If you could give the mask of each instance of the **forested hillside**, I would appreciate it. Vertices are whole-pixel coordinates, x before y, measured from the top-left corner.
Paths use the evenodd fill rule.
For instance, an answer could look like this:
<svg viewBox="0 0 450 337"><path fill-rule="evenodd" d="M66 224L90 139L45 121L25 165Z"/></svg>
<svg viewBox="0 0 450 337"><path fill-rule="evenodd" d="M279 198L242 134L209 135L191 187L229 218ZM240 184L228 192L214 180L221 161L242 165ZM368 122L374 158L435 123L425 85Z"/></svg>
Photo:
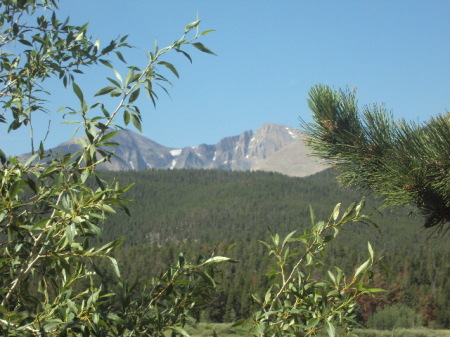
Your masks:
<svg viewBox="0 0 450 337"><path fill-rule="evenodd" d="M251 307L249 293L260 290L265 281L264 272L268 266L264 258L264 246L257 240L266 240L271 232L283 234L310 226L309 205L313 208L318 219L328 217L336 203L341 202L345 206L361 198L360 193L352 190L343 190L336 185L334 172L329 170L304 178L294 178L275 173L259 172L235 172L212 170L150 170L137 172L104 172L105 180L115 179L123 183L137 183L127 194L128 198L134 200L129 206L131 216L120 213L105 224L104 239L108 240L123 236L126 240L122 248L116 252L123 274L143 285L147 279L159 272L159 267L168 262L174 263L179 253L183 252L187 258L194 258L199 254L208 254L214 250L219 253L230 244L236 244L227 254L240 262L232 265L224 266L216 300L205 312L205 318L214 321L231 321L248 315ZM385 288L387 292L374 298L360 298L359 319L365 324L377 310L390 306L403 304L422 314L424 325L448 327L450 323L450 298L448 237L429 242L421 227L421 220L408 216L409 209L383 210L382 214L373 216L380 229L361 224L350 224L328 248L324 273L316 277L325 277L328 266L336 265L349 272L367 256L367 240L371 243L378 255L384 256L383 262L393 270L391 275L382 269L375 271L374 286ZM377 203L370 198L367 202L367 210L375 210Z"/></svg>

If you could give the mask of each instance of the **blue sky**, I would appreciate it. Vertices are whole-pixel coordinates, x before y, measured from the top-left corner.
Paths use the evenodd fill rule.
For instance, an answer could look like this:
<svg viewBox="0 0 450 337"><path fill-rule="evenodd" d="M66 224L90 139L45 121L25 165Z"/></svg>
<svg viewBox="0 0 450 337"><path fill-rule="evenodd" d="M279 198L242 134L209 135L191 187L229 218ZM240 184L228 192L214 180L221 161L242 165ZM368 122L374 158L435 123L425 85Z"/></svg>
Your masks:
<svg viewBox="0 0 450 337"><path fill-rule="evenodd" d="M144 50L151 50L155 39L162 48L180 37L186 24L196 19L197 13L202 20L201 29L216 29L214 33L205 36L202 42L215 52L217 56L203 54L192 49L193 65L179 54L169 56L168 60L174 63L180 74L180 80L172 77L174 86L169 89L171 98L161 92L156 110L149 101L140 100L139 104L144 115L143 134L164 145L177 148L205 143L212 144L224 137L238 134L245 130L256 129L266 123L271 122L299 127L299 117L309 120L310 113L306 102L309 89L316 83L325 83L335 88L348 87L357 89L360 104L383 103L396 117L420 122L450 109L450 1L305 1L295 0L273 1L229 1L207 0L198 1L108 0L63 0L60 16L70 16L73 23L90 22L90 34L105 42L118 35L130 34L129 42L138 48L124 54L130 64L145 65ZM7 135L4 126L0 125L0 147L10 154L18 154L29 151L28 131ZM92 68L78 83L86 93L94 93L107 84L101 73ZM52 147L71 138L71 128L58 125L58 116L52 123L51 132L46 145ZM53 109L77 103L71 92L56 89L49 106ZM49 116L42 115L35 126L44 136Z"/></svg>

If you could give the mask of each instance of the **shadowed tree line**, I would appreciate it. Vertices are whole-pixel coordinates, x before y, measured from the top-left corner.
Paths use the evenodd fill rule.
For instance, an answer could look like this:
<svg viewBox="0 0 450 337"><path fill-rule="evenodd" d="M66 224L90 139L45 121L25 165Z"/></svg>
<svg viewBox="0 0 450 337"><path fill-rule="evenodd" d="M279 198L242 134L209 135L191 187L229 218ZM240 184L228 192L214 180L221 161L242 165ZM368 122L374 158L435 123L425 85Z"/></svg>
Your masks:
<svg viewBox="0 0 450 337"><path fill-rule="evenodd" d="M209 170L181 170L165 171L153 170L137 172L103 173L107 177L124 183L135 181L137 186L128 192L127 197L136 201L130 205L131 217L117 215L104 229L104 235L107 240L123 236L128 238L116 253L125 274L143 284L169 261L174 261L181 250L188 255L199 250L206 254L214 250L219 253L230 244L236 244L227 254L240 262L223 269L218 294L204 316L208 319L216 322L229 321L248 316L252 307L251 292L261 290L268 285L264 274L268 269L268 264L264 257L264 248L258 240L265 240L275 231L282 235L297 229L301 231L309 226L309 205L314 209L317 217L326 217L332 204L339 200L345 205L360 198L359 192L349 189L343 190L336 184L336 173L329 169L315 175L304 178L288 177L277 173L257 172L236 172ZM436 326L448 326L449 309L448 254L448 239L444 237L430 242L421 226L422 218L408 215L410 208L398 209L384 209L382 213L373 215L378 228L362 224L353 224L342 231L326 250L324 270L336 264L348 273L364 259L367 241L371 242L392 272L378 272L372 281L374 286L386 289L387 293L362 297L358 300L359 308L358 319L365 324L379 310L386 307L406 305L424 317L422 324ZM366 208L375 210L380 204L368 197ZM325 273L316 277L327 277Z"/></svg>

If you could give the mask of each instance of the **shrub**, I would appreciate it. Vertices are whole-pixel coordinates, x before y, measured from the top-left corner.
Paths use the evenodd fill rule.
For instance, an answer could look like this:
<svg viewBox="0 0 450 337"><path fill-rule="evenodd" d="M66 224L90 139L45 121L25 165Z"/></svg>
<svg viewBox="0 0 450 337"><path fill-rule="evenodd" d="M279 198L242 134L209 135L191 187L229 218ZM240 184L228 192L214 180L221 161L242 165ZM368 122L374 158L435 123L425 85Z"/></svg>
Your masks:
<svg viewBox="0 0 450 337"><path fill-rule="evenodd" d="M390 330L402 328L414 328L423 325L423 316L419 314L412 309L404 305L399 306L390 306L383 309L379 310L369 319L368 323L368 327L377 329Z"/></svg>

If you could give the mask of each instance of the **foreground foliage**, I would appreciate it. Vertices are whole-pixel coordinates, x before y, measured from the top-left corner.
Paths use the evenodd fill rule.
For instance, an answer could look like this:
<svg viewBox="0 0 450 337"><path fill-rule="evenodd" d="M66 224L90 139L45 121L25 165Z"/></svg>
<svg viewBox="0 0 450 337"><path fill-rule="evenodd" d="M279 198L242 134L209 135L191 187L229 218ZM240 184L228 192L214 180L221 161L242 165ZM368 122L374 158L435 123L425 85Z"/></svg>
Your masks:
<svg viewBox="0 0 450 337"><path fill-rule="evenodd" d="M186 26L182 37L166 48L159 49L156 44L153 51L148 53L148 64L143 68L129 66L127 75L122 77L107 58L113 55L125 61L120 49L129 47L125 37L119 37L103 48L87 36L87 24L82 26L71 25L68 19L61 21L57 16L57 1L2 1L0 20L1 35L0 72L1 113L0 122L7 124L10 132L25 127L30 129L32 156L24 163L0 150L0 331L3 336L44 336L48 335L69 336L162 336L165 331L171 331L173 336L185 334L182 327L186 321L209 297L214 287L214 267L218 263L229 259L216 256L190 261L180 256L178 264L162 272L149 283L147 288L138 290L121 279L116 259L109 254L124 241L119 239L98 245L102 238L101 223L119 207L128 212L122 194L132 186L101 180L94 169L113 155L107 148L116 144L110 140L117 134L115 119L121 114L126 125L131 122L140 130L141 113L135 103L141 90L145 90L154 103L157 97L153 87L160 82L169 82L157 69L162 66L178 76L178 72L173 65L161 59L164 54L173 50L191 58L182 48L190 44L203 52L212 53L203 44L194 41L208 32L200 32L198 20ZM64 108L68 122L77 124L84 132L81 151L65 154L44 152L44 138L37 147L33 127L33 120L38 112L54 113L46 109L46 101L50 96L44 85L50 78L59 78L64 86L71 86L80 106ZM111 85L99 90L95 96L109 95L109 104L116 101L115 108L109 109L101 102L89 105L76 81L86 68L93 65L109 67L116 78L107 78ZM98 266L100 260L108 260L118 281L115 293L111 292ZM94 185L85 184L88 179L95 181Z"/></svg>
<svg viewBox="0 0 450 337"><path fill-rule="evenodd" d="M273 266L267 274L269 278L269 288L263 296L253 295L258 308L249 321L243 322L252 325L251 332L258 336L314 336L325 327L329 336L334 337L336 333L336 326L340 326L345 336L357 324L354 311L356 303L356 298L364 294L373 294L384 290L366 286L367 278L371 278L373 274L372 268L376 262L370 242L367 246L371 257L356 268L352 276L346 276L340 268L328 271L329 281L325 279L318 280L314 274L318 266L322 265L321 255L327 243L334 239L344 225L353 222L370 222L368 217L360 213L364 206L364 201L359 203L353 203L344 213L340 213L340 203L336 206L328 221L316 221L311 209L311 221L313 225L311 232L306 230L301 236L295 236L296 232L291 232L282 241L278 234L273 235L270 243L262 242L268 249L268 255L272 256Z"/></svg>
<svg viewBox="0 0 450 337"><path fill-rule="evenodd" d="M162 59L167 52L175 51L192 60L184 48L190 46L208 54L214 54L197 40L211 31L199 32L199 19L187 25L181 38L162 50L157 45L147 54L148 62L144 67L128 66L128 72L122 76L108 57L115 56L122 62L126 62L121 50L129 47L126 36L115 39L103 49L87 35L87 25L76 26L57 17L58 1L9 0L2 3L1 23L0 86L2 110L0 121L8 126L9 132L28 127L31 135L31 156L24 163L0 150L0 333L5 336L142 336L187 335L184 327L187 322L199 317L201 308L209 302L216 286L216 264L231 260L221 256L200 256L196 261L179 255L177 265L164 268L141 287L122 278L118 262L112 253L124 240L102 241L102 226L118 208L130 215L124 195L133 185L103 179L96 170L98 165L107 161L115 154L108 148L118 145L113 140L119 129L116 119L121 116L125 125L132 123L140 131L142 115L136 103L142 89L155 104L157 97L153 87L169 82L158 69L163 68L178 76L177 68ZM292 232L281 243L278 235L273 235L271 243L265 243L276 262L263 301L254 296L262 309L253 316L253 332L262 336L280 336L286 333L302 336L316 335L320 327L326 327L329 336L335 336L335 324L347 330L353 321L355 301L358 296L379 291L365 286L366 280L371 277L374 255L369 244L370 258L358 267L350 278L346 278L341 270L329 271L330 281L319 281L313 273L319 263L324 246L335 237L344 223L369 220L360 214L363 206L355 203L341 217L337 206L328 222L313 221L313 229L296 238ZM82 150L65 154L44 152L45 138L38 141L34 135L33 120L38 112L54 113L46 109L46 101L50 95L45 89L46 80L58 77L65 87L71 87L79 107L63 107L65 119L85 133L79 140ZM106 96L105 102L90 103L76 81L90 65L110 67L115 78L107 78L109 85L96 91L95 96Z"/></svg>
<svg viewBox="0 0 450 337"><path fill-rule="evenodd" d="M325 159L341 172L340 180L343 184L362 188L382 197L386 205L414 205L419 213L425 217L425 228L433 228L442 233L447 231L450 217L450 113L440 115L421 125L404 121L394 121L390 113L382 106L372 105L359 110L355 93L348 91L336 91L325 85L317 85L310 90L309 105L313 113L314 123L304 123L309 144L317 156Z"/></svg>

